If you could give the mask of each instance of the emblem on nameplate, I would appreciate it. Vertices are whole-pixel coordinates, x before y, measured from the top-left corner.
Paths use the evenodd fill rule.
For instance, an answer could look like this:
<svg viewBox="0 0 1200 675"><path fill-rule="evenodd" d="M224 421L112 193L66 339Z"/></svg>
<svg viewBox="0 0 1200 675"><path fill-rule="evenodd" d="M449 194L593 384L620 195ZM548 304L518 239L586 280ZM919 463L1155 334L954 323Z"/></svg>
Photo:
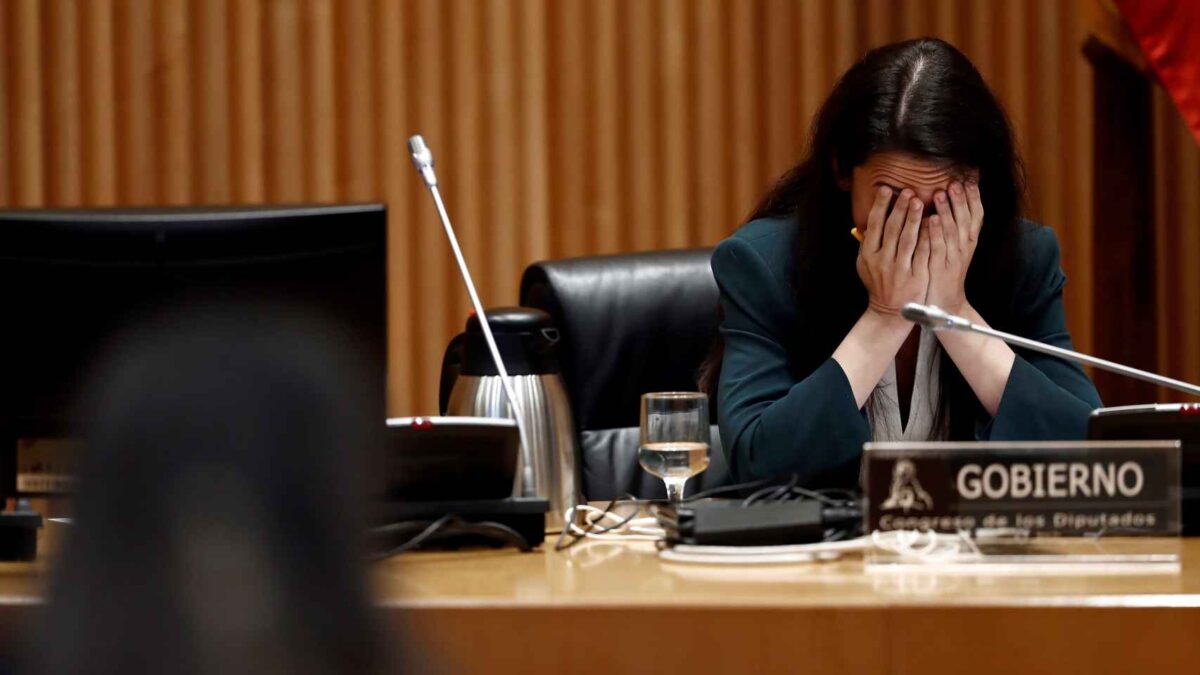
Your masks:
<svg viewBox="0 0 1200 675"><path fill-rule="evenodd" d="M888 497L880 507L884 510L892 510L899 509L906 513L914 510L923 511L933 507L932 497L922 488L917 476L915 463L907 459L898 459L894 465L891 486Z"/></svg>

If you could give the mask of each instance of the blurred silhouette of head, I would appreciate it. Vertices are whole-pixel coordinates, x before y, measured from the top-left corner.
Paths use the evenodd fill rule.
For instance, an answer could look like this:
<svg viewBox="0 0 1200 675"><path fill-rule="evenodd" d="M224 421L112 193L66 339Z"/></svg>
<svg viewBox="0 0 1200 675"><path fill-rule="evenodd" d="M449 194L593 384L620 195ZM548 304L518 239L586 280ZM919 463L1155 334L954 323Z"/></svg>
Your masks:
<svg viewBox="0 0 1200 675"><path fill-rule="evenodd" d="M332 327L281 308L254 306L208 306L161 318L120 339L94 374L81 407L88 421L75 508L76 518L58 562L43 628L31 666L45 673L218 672L303 673L374 672L380 669L379 642L365 592L365 512L369 470L385 415L376 384L383 374L367 372L356 357L353 340Z"/></svg>

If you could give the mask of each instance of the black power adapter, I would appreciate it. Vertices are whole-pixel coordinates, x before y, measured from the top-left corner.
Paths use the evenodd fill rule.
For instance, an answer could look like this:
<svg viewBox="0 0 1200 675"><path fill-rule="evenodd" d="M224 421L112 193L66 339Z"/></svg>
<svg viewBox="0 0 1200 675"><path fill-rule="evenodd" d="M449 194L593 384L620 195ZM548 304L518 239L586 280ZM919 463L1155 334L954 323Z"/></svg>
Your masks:
<svg viewBox="0 0 1200 675"><path fill-rule="evenodd" d="M815 500L800 500L765 502L744 505L742 500L708 500L683 504L673 508L662 508L659 512L660 520L666 530L668 542L672 544L740 546L764 546L811 543L825 540L827 529L852 530L861 525L861 508L854 506L834 506Z"/></svg>

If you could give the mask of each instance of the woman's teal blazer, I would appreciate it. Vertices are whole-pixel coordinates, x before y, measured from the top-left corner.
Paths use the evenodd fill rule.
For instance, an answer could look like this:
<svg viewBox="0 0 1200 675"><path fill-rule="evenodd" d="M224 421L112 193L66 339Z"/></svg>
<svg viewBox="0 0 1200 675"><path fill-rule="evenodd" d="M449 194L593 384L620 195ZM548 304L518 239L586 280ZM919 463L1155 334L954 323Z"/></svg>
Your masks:
<svg viewBox="0 0 1200 675"><path fill-rule="evenodd" d="M808 321L820 320L803 314L792 291L790 270L796 221L792 219L761 219L749 222L715 248L711 263L720 292L723 315L720 331L725 345L718 389L718 414L722 443L731 471L741 481L797 472L803 484L835 470L856 467L864 443L872 439L867 417L858 407L841 366L828 355L810 372L796 374L789 349ZM1026 440L1083 439L1090 411L1102 405L1092 382L1079 366L1050 356L1019 350L995 418L976 420L976 440ZM1062 293L1065 280L1056 236L1051 229L1022 220L1012 332L1056 346L1072 348L1065 322Z"/></svg>

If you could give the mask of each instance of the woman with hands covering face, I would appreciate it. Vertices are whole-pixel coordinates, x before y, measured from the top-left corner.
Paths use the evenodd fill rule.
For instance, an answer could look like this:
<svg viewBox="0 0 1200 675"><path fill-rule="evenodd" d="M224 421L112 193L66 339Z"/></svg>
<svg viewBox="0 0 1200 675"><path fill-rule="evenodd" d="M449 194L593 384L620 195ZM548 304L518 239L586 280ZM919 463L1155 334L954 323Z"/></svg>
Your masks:
<svg viewBox="0 0 1200 675"><path fill-rule="evenodd" d="M1037 354L1016 353L1003 342L972 334L923 330L899 315L906 302L936 305L969 320L1063 347L1070 347L1062 303L1063 275L1054 231L1020 218L1024 178L1008 122L999 104L967 58L943 41L926 39L893 44L870 52L844 75L814 120L808 156L777 183L744 226L717 247L711 264L722 295L721 344L702 369L701 384L716 394L723 446L732 471L741 480L797 472L805 483L816 487L854 483L863 442L871 440L1018 440L1083 438L1088 413L1100 404L1093 385L1079 366Z"/></svg>

